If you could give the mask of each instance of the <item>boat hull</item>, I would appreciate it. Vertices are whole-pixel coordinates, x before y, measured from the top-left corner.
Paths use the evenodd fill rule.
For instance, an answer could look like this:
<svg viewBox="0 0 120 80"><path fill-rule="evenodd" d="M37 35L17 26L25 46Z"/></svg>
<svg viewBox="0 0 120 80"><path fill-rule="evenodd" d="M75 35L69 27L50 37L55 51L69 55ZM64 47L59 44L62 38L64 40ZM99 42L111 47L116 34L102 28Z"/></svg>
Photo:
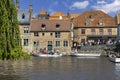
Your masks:
<svg viewBox="0 0 120 80"><path fill-rule="evenodd" d="M77 53L75 54L71 54L71 56L76 57L98 57L102 54L81 54Z"/></svg>
<svg viewBox="0 0 120 80"><path fill-rule="evenodd" d="M63 55L61 54L39 54L35 53L37 54L33 54L33 56L40 57L61 57Z"/></svg>
<svg viewBox="0 0 120 80"><path fill-rule="evenodd" d="M120 63L120 58L110 55L109 56L109 60L116 63Z"/></svg>

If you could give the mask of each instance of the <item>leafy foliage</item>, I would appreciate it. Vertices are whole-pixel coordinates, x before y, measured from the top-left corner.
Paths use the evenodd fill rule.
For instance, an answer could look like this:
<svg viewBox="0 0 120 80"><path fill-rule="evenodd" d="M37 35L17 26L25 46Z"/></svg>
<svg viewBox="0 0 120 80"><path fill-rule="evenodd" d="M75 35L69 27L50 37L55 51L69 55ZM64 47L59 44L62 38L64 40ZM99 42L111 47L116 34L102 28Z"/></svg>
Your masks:
<svg viewBox="0 0 120 80"><path fill-rule="evenodd" d="M17 14L15 7L14 2L13 0L1 0L0 3L0 59L4 60L13 59L18 59L23 57L24 58L28 58L29 56L28 54L22 51L20 43L20 33L18 25Z"/></svg>

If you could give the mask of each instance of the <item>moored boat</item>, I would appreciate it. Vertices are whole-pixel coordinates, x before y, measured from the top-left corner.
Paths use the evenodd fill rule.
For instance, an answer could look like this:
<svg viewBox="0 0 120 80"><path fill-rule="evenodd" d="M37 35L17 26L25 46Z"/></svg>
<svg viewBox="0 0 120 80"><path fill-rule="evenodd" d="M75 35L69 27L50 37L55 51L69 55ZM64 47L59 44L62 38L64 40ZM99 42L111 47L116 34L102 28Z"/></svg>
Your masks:
<svg viewBox="0 0 120 80"><path fill-rule="evenodd" d="M31 55L38 57L61 57L62 55L62 53L51 53L53 54L49 53L44 54L42 53L34 53Z"/></svg>
<svg viewBox="0 0 120 80"><path fill-rule="evenodd" d="M98 53L71 53L71 56L76 57L98 57L102 55L100 53L96 54Z"/></svg>
<svg viewBox="0 0 120 80"><path fill-rule="evenodd" d="M109 60L113 62L118 63L120 62L120 56L117 56L113 54L110 54L109 56Z"/></svg>

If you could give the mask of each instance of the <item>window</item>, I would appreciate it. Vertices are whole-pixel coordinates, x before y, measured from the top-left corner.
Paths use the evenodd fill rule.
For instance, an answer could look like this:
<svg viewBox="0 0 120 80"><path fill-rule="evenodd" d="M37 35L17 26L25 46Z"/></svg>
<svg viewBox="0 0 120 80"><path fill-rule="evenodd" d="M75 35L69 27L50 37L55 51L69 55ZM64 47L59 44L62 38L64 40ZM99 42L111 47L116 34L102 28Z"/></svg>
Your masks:
<svg viewBox="0 0 120 80"><path fill-rule="evenodd" d="M95 35L96 33L95 29L91 29L91 35Z"/></svg>
<svg viewBox="0 0 120 80"><path fill-rule="evenodd" d="M56 41L56 47L60 47L60 41Z"/></svg>
<svg viewBox="0 0 120 80"><path fill-rule="evenodd" d="M38 41L34 41L34 47L38 47L39 46L39 42Z"/></svg>
<svg viewBox="0 0 120 80"><path fill-rule="evenodd" d="M52 45L52 41L48 41L48 45Z"/></svg>
<svg viewBox="0 0 120 80"><path fill-rule="evenodd" d="M56 24L56 28L59 28L60 26L60 24Z"/></svg>
<svg viewBox="0 0 120 80"><path fill-rule="evenodd" d="M112 35L112 29L108 29L108 35Z"/></svg>
<svg viewBox="0 0 120 80"><path fill-rule="evenodd" d="M28 46L28 39L24 39L24 46Z"/></svg>
<svg viewBox="0 0 120 80"><path fill-rule="evenodd" d="M86 26L90 26L91 22L90 19L87 19L85 23Z"/></svg>
<svg viewBox="0 0 120 80"><path fill-rule="evenodd" d="M55 32L55 36L56 38L60 38L60 32Z"/></svg>
<svg viewBox="0 0 120 80"><path fill-rule="evenodd" d="M85 34L85 29L82 29L81 32L81 34Z"/></svg>
<svg viewBox="0 0 120 80"><path fill-rule="evenodd" d="M53 33L50 33L50 36L53 36Z"/></svg>
<svg viewBox="0 0 120 80"><path fill-rule="evenodd" d="M28 32L29 27L28 29L28 27L24 27L24 34L27 34Z"/></svg>
<svg viewBox="0 0 120 80"><path fill-rule="evenodd" d="M101 26L103 26L103 22L102 17L99 21L99 26L103 27Z"/></svg>
<svg viewBox="0 0 120 80"><path fill-rule="evenodd" d="M45 36L45 33L43 31L42 36Z"/></svg>
<svg viewBox="0 0 120 80"><path fill-rule="evenodd" d="M90 20L93 16L91 15L89 15Z"/></svg>
<svg viewBox="0 0 120 80"><path fill-rule="evenodd" d="M42 29L46 27L45 26L47 25L43 24L41 26Z"/></svg>
<svg viewBox="0 0 120 80"><path fill-rule="evenodd" d="M23 12L22 17L22 19L25 19L25 14Z"/></svg>
<svg viewBox="0 0 120 80"><path fill-rule="evenodd" d="M103 29L99 29L100 36L101 35L103 35Z"/></svg>
<svg viewBox="0 0 120 80"><path fill-rule="evenodd" d="M62 20L62 16L59 16L59 19Z"/></svg>
<svg viewBox="0 0 120 80"><path fill-rule="evenodd" d="M34 32L34 36L39 36L38 33L39 32Z"/></svg>
<svg viewBox="0 0 120 80"><path fill-rule="evenodd" d="M68 47L68 41L64 41L63 44L64 47Z"/></svg>

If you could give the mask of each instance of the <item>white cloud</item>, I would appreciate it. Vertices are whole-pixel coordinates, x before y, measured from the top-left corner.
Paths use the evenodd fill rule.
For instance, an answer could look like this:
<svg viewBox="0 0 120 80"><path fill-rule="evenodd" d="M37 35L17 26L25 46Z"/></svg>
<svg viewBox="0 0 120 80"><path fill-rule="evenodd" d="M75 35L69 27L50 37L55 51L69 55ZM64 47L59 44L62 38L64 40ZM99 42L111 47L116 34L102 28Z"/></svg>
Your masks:
<svg viewBox="0 0 120 80"><path fill-rule="evenodd" d="M112 3L102 2L101 3L99 2L96 3L100 3L94 6L91 7L98 10L101 10L107 13L113 13L111 12L116 13L118 11L120 11L120 0L114 0Z"/></svg>
<svg viewBox="0 0 120 80"><path fill-rule="evenodd" d="M74 8L81 9L85 8L89 5L89 1L84 1L82 2L74 2L72 6L69 8Z"/></svg>
<svg viewBox="0 0 120 80"><path fill-rule="evenodd" d="M107 3L103 0L101 1L97 1L97 4L105 4Z"/></svg>

